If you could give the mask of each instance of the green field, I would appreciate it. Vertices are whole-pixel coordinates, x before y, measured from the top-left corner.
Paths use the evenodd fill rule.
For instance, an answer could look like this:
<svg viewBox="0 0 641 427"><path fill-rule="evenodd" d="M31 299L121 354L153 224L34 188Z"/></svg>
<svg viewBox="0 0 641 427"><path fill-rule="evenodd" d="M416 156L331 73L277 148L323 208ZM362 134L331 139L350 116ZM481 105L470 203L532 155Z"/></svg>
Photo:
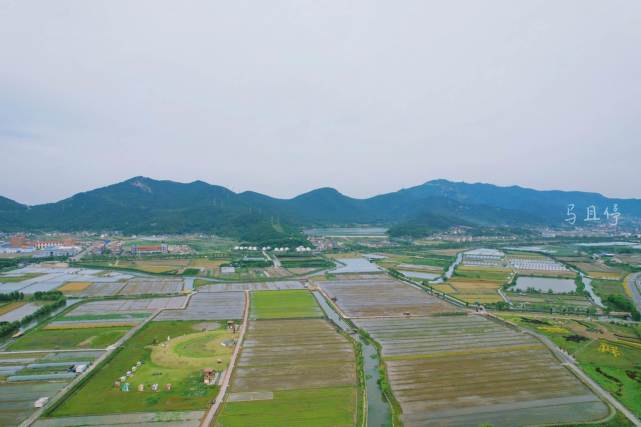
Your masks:
<svg viewBox="0 0 641 427"><path fill-rule="evenodd" d="M202 380L202 369L209 367L219 370L226 368L233 347L221 345L221 342L232 338L231 333L224 329L202 331L198 325L203 322L183 321L164 321L149 323L135 335L109 360L95 372L92 376L58 407L49 416L68 416L153 411L205 410L218 391L218 386L206 386ZM142 361L141 367L129 378L130 392L123 392L114 387L114 382L134 366L138 361ZM159 384L160 391L156 392L150 391L153 383ZM144 392L137 391L138 384L145 384ZM172 384L172 390L165 390L165 384Z"/></svg>
<svg viewBox="0 0 641 427"><path fill-rule="evenodd" d="M354 426L354 387L348 387L334 387L311 389L290 390L276 391L273 395L273 400L236 402L229 402L225 404L224 411L217 421L217 427L273 427L290 426L311 427L330 426L335 427L346 426Z"/></svg>
<svg viewBox="0 0 641 427"><path fill-rule="evenodd" d="M34 350L38 350L88 348L104 348L114 343L126 333L131 328L125 327L102 327L100 328L93 328L73 329L57 330L37 329L27 333L9 345L7 349L11 351Z"/></svg>
<svg viewBox="0 0 641 427"><path fill-rule="evenodd" d="M548 317L530 317L526 315L501 314L500 317L544 335L575 358L582 369L594 380L611 393L638 416L641 416L641 338L639 328L599 322Z"/></svg>
<svg viewBox="0 0 641 427"><path fill-rule="evenodd" d="M283 291L256 291L251 293L251 319L273 319L296 318L315 318L322 317L322 313L312 294L305 290L287 290Z"/></svg>
<svg viewBox="0 0 641 427"><path fill-rule="evenodd" d="M636 347L600 340L596 340L574 353L583 370L587 373L604 388L611 393L638 416L641 416L641 347Z"/></svg>
<svg viewBox="0 0 641 427"><path fill-rule="evenodd" d="M19 276L11 277L4 276L0 276L0 282L3 283L12 283L21 282L25 280L35 278L43 275L45 273L26 273L24 274Z"/></svg>

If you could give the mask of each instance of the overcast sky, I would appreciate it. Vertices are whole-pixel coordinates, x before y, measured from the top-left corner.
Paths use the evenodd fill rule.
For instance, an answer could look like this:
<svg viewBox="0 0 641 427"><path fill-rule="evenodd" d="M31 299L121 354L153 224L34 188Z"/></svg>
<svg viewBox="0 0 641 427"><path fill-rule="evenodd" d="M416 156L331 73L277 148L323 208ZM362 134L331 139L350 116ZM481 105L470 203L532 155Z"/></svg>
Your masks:
<svg viewBox="0 0 641 427"><path fill-rule="evenodd" d="M552 189L572 189L601 192L611 196L641 197L641 0L485 1L318 1L158 1L58 1L1 0L0 5L0 194L27 204L55 201L79 192L140 175L186 182L198 179L240 191L249 189L285 198L322 186L332 186L351 196L362 197L395 190L438 178Z"/></svg>

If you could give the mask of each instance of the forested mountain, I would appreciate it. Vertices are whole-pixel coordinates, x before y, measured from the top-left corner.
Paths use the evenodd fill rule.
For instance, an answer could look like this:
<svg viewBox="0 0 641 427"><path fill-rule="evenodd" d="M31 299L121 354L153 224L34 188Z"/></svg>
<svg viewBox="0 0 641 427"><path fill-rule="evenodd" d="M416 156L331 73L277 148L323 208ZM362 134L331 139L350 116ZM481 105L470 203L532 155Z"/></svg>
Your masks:
<svg viewBox="0 0 641 427"><path fill-rule="evenodd" d="M58 202L28 207L0 196L0 231L41 230L77 231L82 230L109 231L118 230L127 233L162 233L207 232L255 241L274 239L295 234L302 226L323 225L378 224L391 226L390 232L395 235L423 235L458 225L473 227L522 227L542 225L563 225L568 204L573 202L578 216L583 215L588 205L597 205L600 213L607 205L611 210L616 203L622 215L622 221L641 217L641 199L609 199L597 193L551 191L540 191L518 187L500 187L488 184L471 184L437 180L414 187L365 199L350 198L331 188L317 189L290 199L279 199L254 192L236 193L226 188L199 181L184 183L156 180L144 177L136 177L120 183L78 194Z"/></svg>

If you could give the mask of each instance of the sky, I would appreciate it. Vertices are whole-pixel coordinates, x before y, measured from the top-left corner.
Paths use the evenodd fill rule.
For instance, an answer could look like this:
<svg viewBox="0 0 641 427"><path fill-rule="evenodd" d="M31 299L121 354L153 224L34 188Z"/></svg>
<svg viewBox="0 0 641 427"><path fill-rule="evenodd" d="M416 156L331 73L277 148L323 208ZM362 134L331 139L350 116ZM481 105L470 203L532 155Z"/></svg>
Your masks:
<svg viewBox="0 0 641 427"><path fill-rule="evenodd" d="M633 0L582 0L392 1L352 0L233 1L7 0L0 2L0 195L28 204L57 201L70 195L141 175L184 182L201 180L237 191L253 190L278 197L289 197L327 185L353 197L365 197L413 186L435 178L549 189L596 191L613 197L641 197L641 2Z"/></svg>

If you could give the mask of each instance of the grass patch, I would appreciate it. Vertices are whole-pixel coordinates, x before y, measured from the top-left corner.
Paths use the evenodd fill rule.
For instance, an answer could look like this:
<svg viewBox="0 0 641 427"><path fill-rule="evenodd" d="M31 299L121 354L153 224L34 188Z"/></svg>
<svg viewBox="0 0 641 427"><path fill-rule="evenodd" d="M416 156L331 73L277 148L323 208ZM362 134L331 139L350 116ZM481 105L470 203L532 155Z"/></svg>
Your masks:
<svg viewBox="0 0 641 427"><path fill-rule="evenodd" d="M327 427L354 426L354 404L356 387L330 387L328 388L306 389L275 391L273 400L238 402L230 402L225 404L222 414L218 418L216 425L220 427L249 427L253 426L266 427L296 426L315 427Z"/></svg>
<svg viewBox="0 0 641 427"><path fill-rule="evenodd" d="M12 283L21 282L30 279L38 277L44 275L44 273L25 273L25 274L18 276L0 276L0 283Z"/></svg>
<svg viewBox="0 0 641 427"><path fill-rule="evenodd" d="M9 345L8 350L12 351L50 349L99 348L104 348L114 343L126 333L131 328L125 327L110 327L106 328L70 329L58 329L54 330L44 329L33 330Z"/></svg>
<svg viewBox="0 0 641 427"><path fill-rule="evenodd" d="M109 360L67 399L53 411L52 416L64 416L155 411L205 410L218 391L218 386L207 386L203 384L201 370L206 367L219 368L217 363L218 354L201 357L202 353L194 355L188 353L190 349L204 345L209 346L211 341L219 341L226 337L227 331L221 330L198 332L193 327L200 322L175 321L149 322L136 334ZM130 392L122 392L114 387L114 382L139 361L143 361L142 365L129 380L130 384ZM150 386L155 383L159 384L160 388L158 392L152 392ZM138 384L145 384L145 391L137 392ZM168 391L164 389L165 384L172 384L172 389ZM167 337L173 338L167 343Z"/></svg>
<svg viewBox="0 0 641 427"><path fill-rule="evenodd" d="M641 348L636 348L602 340L596 340L576 353L576 357L583 370L587 373L604 388L620 400L624 405L638 416L641 416Z"/></svg>
<svg viewBox="0 0 641 427"><path fill-rule="evenodd" d="M16 301L12 302L9 302L2 305L0 305L0 315L3 315L12 311L18 308L27 303L26 301Z"/></svg>
<svg viewBox="0 0 641 427"><path fill-rule="evenodd" d="M283 291L255 291L251 293L251 319L271 319L294 318L315 318L322 317L322 312L311 293L306 290L287 290Z"/></svg>

